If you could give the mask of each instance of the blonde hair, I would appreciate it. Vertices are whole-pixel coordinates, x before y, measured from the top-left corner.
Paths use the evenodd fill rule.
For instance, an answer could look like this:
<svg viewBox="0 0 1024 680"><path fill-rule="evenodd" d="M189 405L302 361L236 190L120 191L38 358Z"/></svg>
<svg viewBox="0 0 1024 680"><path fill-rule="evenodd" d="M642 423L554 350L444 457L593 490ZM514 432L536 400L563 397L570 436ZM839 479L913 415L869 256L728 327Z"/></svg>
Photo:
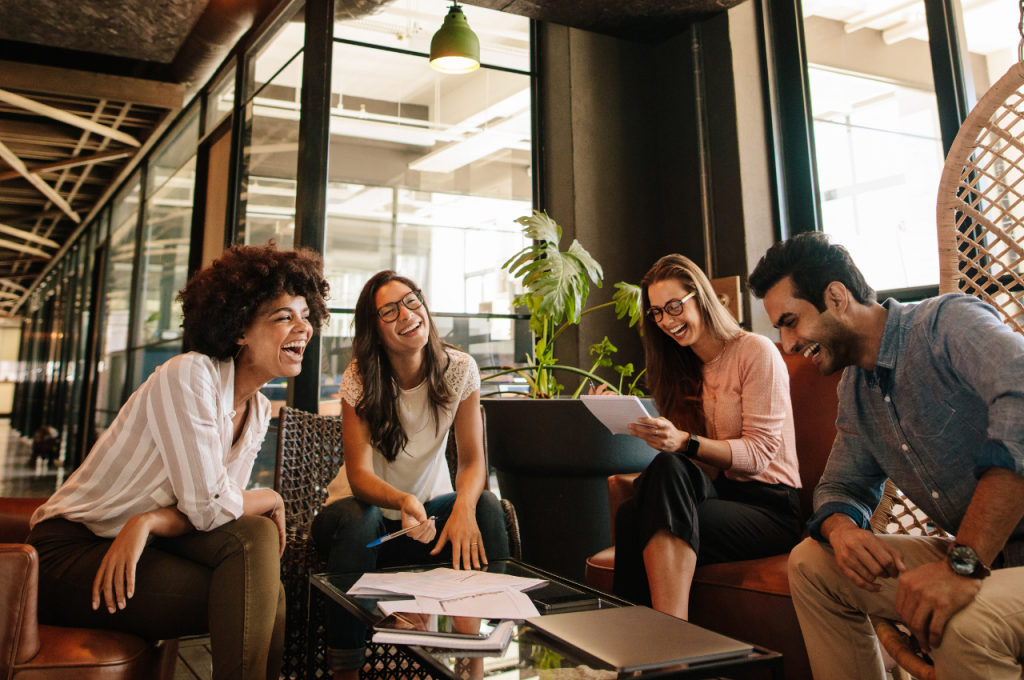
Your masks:
<svg viewBox="0 0 1024 680"><path fill-rule="evenodd" d="M642 324L647 373L647 381L661 414L682 430L699 435L706 435L707 429L703 405L703 363L690 347L682 347L664 333L646 313L650 309L649 288L654 283L667 280L677 280L688 293L692 292L701 315L704 331L719 341L727 343L742 334L743 330L717 297L708 278L692 260L680 254L670 254L659 259L646 274L641 283L643 312Z"/></svg>

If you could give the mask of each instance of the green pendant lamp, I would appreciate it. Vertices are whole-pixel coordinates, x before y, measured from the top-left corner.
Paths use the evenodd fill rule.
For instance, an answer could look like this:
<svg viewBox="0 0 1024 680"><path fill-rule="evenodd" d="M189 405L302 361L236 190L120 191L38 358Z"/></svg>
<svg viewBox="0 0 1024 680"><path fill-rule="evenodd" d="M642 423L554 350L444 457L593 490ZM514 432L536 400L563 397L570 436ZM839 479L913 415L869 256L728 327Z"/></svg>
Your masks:
<svg viewBox="0 0 1024 680"><path fill-rule="evenodd" d="M468 73L480 68L480 45L478 37L470 28L467 20L458 2L454 2L440 29L435 33L431 41L430 64L434 69L444 73L455 74Z"/></svg>

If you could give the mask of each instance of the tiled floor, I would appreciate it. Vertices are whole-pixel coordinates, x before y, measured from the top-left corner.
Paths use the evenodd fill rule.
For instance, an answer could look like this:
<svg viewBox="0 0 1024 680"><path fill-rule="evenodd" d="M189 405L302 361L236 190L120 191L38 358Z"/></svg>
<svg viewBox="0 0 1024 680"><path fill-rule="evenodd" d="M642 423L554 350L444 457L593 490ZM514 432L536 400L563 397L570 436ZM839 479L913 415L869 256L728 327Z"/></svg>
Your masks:
<svg viewBox="0 0 1024 680"><path fill-rule="evenodd" d="M209 646L210 642L208 637L181 638L179 645L179 658L175 671L174 680L212 680L212 658Z"/></svg>

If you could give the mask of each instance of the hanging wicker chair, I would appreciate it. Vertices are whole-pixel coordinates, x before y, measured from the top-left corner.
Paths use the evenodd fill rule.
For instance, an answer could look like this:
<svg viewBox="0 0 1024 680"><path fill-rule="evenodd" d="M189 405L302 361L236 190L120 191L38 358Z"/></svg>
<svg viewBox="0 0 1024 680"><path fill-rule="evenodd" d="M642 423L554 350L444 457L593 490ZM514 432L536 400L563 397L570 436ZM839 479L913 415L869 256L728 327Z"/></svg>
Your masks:
<svg viewBox="0 0 1024 680"><path fill-rule="evenodd" d="M962 292L980 297L1000 311L1006 323L1017 332L1024 334L1024 60L1016 64L983 96L962 125L947 156L940 180L937 204L937 226L940 272L939 293ZM871 617L880 643L900 667L893 669L894 677L935 680L935 668L907 631L892 621ZM890 481L872 522L875 532L947 536L926 518Z"/></svg>
<svg viewBox="0 0 1024 680"><path fill-rule="evenodd" d="M1024 333L1024 61L1014 65L982 98L963 124L947 157L940 180L937 208L937 221L940 275L940 293L961 292L978 296L1000 310L1006 323L1017 332Z"/></svg>

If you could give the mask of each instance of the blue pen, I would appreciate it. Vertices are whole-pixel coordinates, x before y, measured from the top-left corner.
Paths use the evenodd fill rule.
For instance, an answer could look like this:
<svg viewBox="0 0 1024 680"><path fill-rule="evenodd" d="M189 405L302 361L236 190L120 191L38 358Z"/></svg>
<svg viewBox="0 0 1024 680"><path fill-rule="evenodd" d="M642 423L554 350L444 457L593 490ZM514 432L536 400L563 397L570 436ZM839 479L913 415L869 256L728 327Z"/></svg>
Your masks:
<svg viewBox="0 0 1024 680"><path fill-rule="evenodd" d="M369 543L366 547L369 548L377 546L394 538L402 536L425 523L436 519L436 515L428 518L425 522L385 535Z"/></svg>

